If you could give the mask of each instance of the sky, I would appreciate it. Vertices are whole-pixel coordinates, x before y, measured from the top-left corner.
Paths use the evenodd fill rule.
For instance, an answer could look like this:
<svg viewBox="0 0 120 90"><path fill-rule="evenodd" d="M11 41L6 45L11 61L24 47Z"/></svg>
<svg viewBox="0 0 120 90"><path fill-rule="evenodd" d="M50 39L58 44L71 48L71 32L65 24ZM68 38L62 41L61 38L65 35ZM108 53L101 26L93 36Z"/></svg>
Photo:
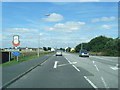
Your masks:
<svg viewBox="0 0 120 90"><path fill-rule="evenodd" d="M119 2L119 0L0 0L3 2Z"/></svg>
<svg viewBox="0 0 120 90"><path fill-rule="evenodd" d="M68 47L74 47L79 44L82 43L88 42L94 37L102 35L113 38L117 38L118 36L118 19L117 21L118 15L118 3L116 2L3 2L2 5L2 33L1 31L2 35L0 33L0 41L2 41L2 48L9 47L13 47L12 43L13 39L13 35L19 35L20 39L20 47L39 47L37 46L44 47L51 47L55 48L56 47L58 48L63 47L61 48Z"/></svg>

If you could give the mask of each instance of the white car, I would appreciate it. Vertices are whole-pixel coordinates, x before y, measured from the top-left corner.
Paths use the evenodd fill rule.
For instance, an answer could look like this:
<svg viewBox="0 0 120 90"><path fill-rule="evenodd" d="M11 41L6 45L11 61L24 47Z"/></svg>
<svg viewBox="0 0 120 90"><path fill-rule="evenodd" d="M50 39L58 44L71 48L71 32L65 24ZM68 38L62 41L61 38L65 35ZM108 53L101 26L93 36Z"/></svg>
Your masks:
<svg viewBox="0 0 120 90"><path fill-rule="evenodd" d="M56 54L56 56L62 56L62 52L61 51L57 51Z"/></svg>

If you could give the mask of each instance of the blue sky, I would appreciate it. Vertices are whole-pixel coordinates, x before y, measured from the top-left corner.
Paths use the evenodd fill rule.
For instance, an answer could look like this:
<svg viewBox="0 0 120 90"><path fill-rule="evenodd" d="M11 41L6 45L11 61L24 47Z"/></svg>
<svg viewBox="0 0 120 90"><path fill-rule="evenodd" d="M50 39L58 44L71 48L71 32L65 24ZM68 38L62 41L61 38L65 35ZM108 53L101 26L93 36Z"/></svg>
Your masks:
<svg viewBox="0 0 120 90"><path fill-rule="evenodd" d="M0 0L3 2L119 2L119 0Z"/></svg>
<svg viewBox="0 0 120 90"><path fill-rule="evenodd" d="M2 3L2 26L3 30L2 35L3 47L13 47L12 43L11 42L13 38L11 37L16 34L20 36L20 40L21 42L20 47L38 47L39 42L37 41L40 41L40 46L42 47L44 46L49 47L47 46L54 47L68 47L66 46L74 47L78 44L83 42L87 42L91 40L93 38L100 35L105 35L105 36L114 38L118 37L118 26L117 22L118 14L118 9L117 2L66 2L39 2L6 2ZM50 14L49 16L45 16L46 14Z"/></svg>

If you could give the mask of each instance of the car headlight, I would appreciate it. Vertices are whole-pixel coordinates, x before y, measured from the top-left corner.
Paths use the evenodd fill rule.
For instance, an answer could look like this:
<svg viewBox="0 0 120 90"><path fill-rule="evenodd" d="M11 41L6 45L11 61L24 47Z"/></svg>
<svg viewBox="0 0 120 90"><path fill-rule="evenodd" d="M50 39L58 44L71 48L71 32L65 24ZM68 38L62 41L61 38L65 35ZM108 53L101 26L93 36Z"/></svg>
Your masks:
<svg viewBox="0 0 120 90"><path fill-rule="evenodd" d="M84 53L81 54L84 55Z"/></svg>

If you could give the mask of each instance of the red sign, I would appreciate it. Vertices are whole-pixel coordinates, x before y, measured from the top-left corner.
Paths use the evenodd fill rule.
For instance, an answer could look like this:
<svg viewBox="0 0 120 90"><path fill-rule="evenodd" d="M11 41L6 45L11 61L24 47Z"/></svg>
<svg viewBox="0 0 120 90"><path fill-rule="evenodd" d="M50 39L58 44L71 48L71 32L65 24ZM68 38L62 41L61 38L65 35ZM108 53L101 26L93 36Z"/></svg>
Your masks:
<svg viewBox="0 0 120 90"><path fill-rule="evenodd" d="M14 35L13 38L12 44L15 46L19 46L20 45L19 36L18 35Z"/></svg>

